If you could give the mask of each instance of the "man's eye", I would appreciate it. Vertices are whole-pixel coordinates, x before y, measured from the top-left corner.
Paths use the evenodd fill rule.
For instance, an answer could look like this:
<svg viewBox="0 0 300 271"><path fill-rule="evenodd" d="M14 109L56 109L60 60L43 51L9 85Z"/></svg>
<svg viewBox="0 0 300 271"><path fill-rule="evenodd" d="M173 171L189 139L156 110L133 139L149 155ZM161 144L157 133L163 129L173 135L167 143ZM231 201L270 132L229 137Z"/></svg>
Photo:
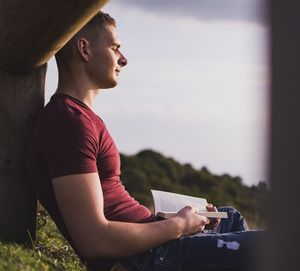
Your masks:
<svg viewBox="0 0 300 271"><path fill-rule="evenodd" d="M116 47L112 47L113 51L117 52L116 51L119 49Z"/></svg>

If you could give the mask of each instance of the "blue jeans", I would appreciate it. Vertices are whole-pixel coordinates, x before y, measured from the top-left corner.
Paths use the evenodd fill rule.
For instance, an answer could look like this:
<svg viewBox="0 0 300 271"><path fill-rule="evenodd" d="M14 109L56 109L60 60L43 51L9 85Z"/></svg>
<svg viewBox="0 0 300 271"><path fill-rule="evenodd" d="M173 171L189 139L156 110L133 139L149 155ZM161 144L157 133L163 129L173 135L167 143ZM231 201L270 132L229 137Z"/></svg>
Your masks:
<svg viewBox="0 0 300 271"><path fill-rule="evenodd" d="M214 230L207 233L203 233L193 236L185 237L169 242L137 255L125 258L121 262L124 267L129 271L175 271L179 270L194 271L211 271L224 270L232 271L239 270L243 271L248 270L253 270L250 264L255 260L254 253L258 249L258 244L264 234L260 231L248 231L248 227L245 220L237 210L231 207L222 207L217 210L228 212L228 219L222 219L218 227Z"/></svg>

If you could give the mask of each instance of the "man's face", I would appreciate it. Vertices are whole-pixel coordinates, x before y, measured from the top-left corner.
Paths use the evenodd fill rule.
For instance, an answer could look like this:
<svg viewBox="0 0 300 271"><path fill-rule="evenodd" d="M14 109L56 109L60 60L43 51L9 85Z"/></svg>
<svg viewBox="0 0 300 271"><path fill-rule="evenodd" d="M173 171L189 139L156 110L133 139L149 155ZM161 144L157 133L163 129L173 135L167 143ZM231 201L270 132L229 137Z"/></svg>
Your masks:
<svg viewBox="0 0 300 271"><path fill-rule="evenodd" d="M94 83L97 88L103 89L107 88L111 88L117 85L117 78L121 70L127 63L127 61L120 51L120 42L117 33L116 29L113 25L109 25L99 31L99 35L92 45L91 50L91 56L90 60L88 64L87 71L91 79Z"/></svg>

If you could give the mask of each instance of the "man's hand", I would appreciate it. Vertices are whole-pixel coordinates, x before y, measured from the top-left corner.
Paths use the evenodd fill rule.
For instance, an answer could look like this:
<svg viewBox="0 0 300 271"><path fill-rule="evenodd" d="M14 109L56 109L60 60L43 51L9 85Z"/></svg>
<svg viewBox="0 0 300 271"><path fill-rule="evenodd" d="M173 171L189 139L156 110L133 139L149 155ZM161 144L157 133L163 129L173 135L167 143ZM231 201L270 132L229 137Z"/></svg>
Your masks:
<svg viewBox="0 0 300 271"><path fill-rule="evenodd" d="M206 231L207 230L211 230L217 227L219 224L221 220L220 218L211 218L210 221L210 223L205 226ZM208 205L206 207L207 211L210 212L218 212L217 208L211 204L209 202Z"/></svg>
<svg viewBox="0 0 300 271"><path fill-rule="evenodd" d="M178 212L175 218L181 220L182 226L182 236L188 236L201 232L205 229L205 226L209 224L210 220L207 218L198 214L199 212L198 208L193 207L189 206L186 206Z"/></svg>

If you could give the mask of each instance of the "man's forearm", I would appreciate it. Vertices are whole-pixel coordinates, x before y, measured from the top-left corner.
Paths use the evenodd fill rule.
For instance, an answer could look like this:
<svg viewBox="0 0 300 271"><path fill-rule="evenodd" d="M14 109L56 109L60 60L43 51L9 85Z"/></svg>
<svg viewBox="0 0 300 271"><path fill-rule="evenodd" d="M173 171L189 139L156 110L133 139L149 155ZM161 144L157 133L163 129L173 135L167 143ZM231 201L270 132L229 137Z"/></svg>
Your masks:
<svg viewBox="0 0 300 271"><path fill-rule="evenodd" d="M184 227L182 219L178 217L173 217L175 218L151 223L144 223L140 224L111 221L107 221L107 223L100 225L98 229L99 231L98 237L95 235L94 241L91 258L102 257L123 257L137 254L164 243L178 238L182 236Z"/></svg>

